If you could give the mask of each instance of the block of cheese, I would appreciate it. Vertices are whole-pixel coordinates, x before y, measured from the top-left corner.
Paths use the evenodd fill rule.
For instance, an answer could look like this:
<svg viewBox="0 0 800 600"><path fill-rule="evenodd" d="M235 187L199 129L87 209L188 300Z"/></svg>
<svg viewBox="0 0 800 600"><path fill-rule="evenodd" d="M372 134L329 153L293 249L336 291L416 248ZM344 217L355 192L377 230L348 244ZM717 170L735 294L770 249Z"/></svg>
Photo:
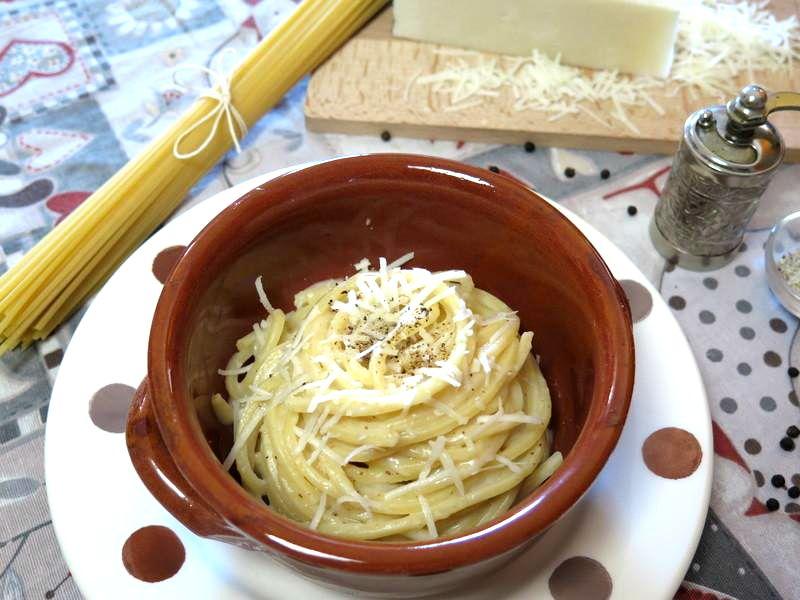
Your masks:
<svg viewBox="0 0 800 600"><path fill-rule="evenodd" d="M394 0L394 36L502 54L528 55L535 48L553 57L560 55L562 63L599 69L616 69L623 72L667 78L672 63L679 11L679 2L665 0Z"/></svg>

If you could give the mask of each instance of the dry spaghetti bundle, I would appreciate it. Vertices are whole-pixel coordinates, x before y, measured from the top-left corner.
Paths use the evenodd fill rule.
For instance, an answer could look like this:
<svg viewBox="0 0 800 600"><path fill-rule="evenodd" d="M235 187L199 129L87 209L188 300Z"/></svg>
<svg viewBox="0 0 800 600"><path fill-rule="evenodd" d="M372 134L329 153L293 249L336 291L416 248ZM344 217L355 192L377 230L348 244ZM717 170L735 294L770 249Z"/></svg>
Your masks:
<svg viewBox="0 0 800 600"><path fill-rule="evenodd" d="M239 64L230 77L201 98L165 133L151 142L141 154L129 162L0 278L0 355L20 344L24 346L45 337L107 279L114 270L179 204L193 185L216 164L251 124L278 102L292 85L326 58L385 4L387 0L304 0L288 19L275 29Z"/></svg>

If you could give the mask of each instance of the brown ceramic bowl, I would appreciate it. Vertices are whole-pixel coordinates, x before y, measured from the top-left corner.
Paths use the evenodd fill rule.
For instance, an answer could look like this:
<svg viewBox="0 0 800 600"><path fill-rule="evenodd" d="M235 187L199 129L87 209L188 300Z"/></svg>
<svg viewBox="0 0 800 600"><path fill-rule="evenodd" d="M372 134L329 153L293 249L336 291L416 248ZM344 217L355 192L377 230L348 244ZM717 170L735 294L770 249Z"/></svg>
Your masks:
<svg viewBox="0 0 800 600"><path fill-rule="evenodd" d="M530 189L506 176L447 160L412 155L380 154L333 160L284 175L254 189L221 213L194 239L169 276L157 306L150 336L147 376L129 417L127 439L133 464L150 491L177 518L195 533L266 553L318 581L378 594L403 595L433 593L496 568L518 553L574 505L592 484L618 440L629 406L635 372L631 318L624 292L590 243L561 213ZM355 542L322 535L284 518L250 496L219 464L230 444L230 433L216 425L209 406L210 395L225 388L217 370L226 364L236 342L263 313L252 282L260 274L272 303L290 310L293 293L321 279L349 275L359 258L397 257L414 250L414 264L434 270L461 268L470 273L478 286L498 296L519 312L523 328L535 331L534 346L552 395L555 448L563 452L566 460L550 480L500 518L465 536L415 543Z"/></svg>

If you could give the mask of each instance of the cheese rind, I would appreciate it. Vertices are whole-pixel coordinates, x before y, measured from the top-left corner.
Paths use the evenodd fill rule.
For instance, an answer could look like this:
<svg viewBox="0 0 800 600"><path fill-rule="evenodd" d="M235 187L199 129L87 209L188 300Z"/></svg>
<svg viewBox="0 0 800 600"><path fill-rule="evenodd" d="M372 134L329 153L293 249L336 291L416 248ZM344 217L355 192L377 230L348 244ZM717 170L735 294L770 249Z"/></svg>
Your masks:
<svg viewBox="0 0 800 600"><path fill-rule="evenodd" d="M394 0L394 36L503 54L529 55L534 48L554 57L560 55L562 62L573 65L667 78L672 64L679 12L675 4L654 0L498 0L491 2L480 0Z"/></svg>

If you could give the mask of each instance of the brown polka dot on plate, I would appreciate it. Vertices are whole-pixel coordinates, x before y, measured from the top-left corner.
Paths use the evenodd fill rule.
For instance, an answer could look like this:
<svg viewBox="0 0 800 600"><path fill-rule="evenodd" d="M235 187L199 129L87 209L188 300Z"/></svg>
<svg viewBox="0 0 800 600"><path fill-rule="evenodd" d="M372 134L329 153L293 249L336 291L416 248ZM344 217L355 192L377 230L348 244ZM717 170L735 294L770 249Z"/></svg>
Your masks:
<svg viewBox="0 0 800 600"><path fill-rule="evenodd" d="M650 292L641 284L632 280L620 280L620 284L624 291L628 299L630 307L632 319L634 323L639 322L648 316L652 309L653 301Z"/></svg>
<svg viewBox="0 0 800 600"><path fill-rule="evenodd" d="M153 525L140 528L129 536L122 548L122 560L125 567L132 576L143 581L152 583L165 580L173 576L179 571L185 560L185 549L177 535L167 527Z"/></svg>
<svg viewBox="0 0 800 600"><path fill-rule="evenodd" d="M133 387L119 383L115 383L103 387L92 396L89 408L90 417L94 424L103 430L113 433L121 433L125 431L127 416L135 391Z"/></svg>
<svg viewBox="0 0 800 600"><path fill-rule="evenodd" d="M153 273L157 280L163 284L166 280L172 269L185 252L186 246L179 245L166 248L160 252L158 254L153 261L152 266Z"/></svg>
<svg viewBox="0 0 800 600"><path fill-rule="evenodd" d="M669 479L678 479L690 476L698 467L702 458L702 451L698 442L694 435L685 430L674 427L667 427L656 431L647 438L642 447L643 460L648 468L656 475Z"/></svg>
<svg viewBox="0 0 800 600"><path fill-rule="evenodd" d="M768 351L764 353L763 358L764 362L769 366L773 367L777 367L781 365L782 361L781 357L776 352L772 351Z"/></svg>
<svg viewBox="0 0 800 600"><path fill-rule="evenodd" d="M611 578L607 570L597 561L588 557L579 556L566 559L554 570L549 579L550 592L555 600L605 600L610 597L613 587Z"/></svg>
<svg viewBox="0 0 800 600"><path fill-rule="evenodd" d="M787 325L785 321L779 318L774 318L769 321L770 328L777 333L785 333L788 329Z"/></svg>

